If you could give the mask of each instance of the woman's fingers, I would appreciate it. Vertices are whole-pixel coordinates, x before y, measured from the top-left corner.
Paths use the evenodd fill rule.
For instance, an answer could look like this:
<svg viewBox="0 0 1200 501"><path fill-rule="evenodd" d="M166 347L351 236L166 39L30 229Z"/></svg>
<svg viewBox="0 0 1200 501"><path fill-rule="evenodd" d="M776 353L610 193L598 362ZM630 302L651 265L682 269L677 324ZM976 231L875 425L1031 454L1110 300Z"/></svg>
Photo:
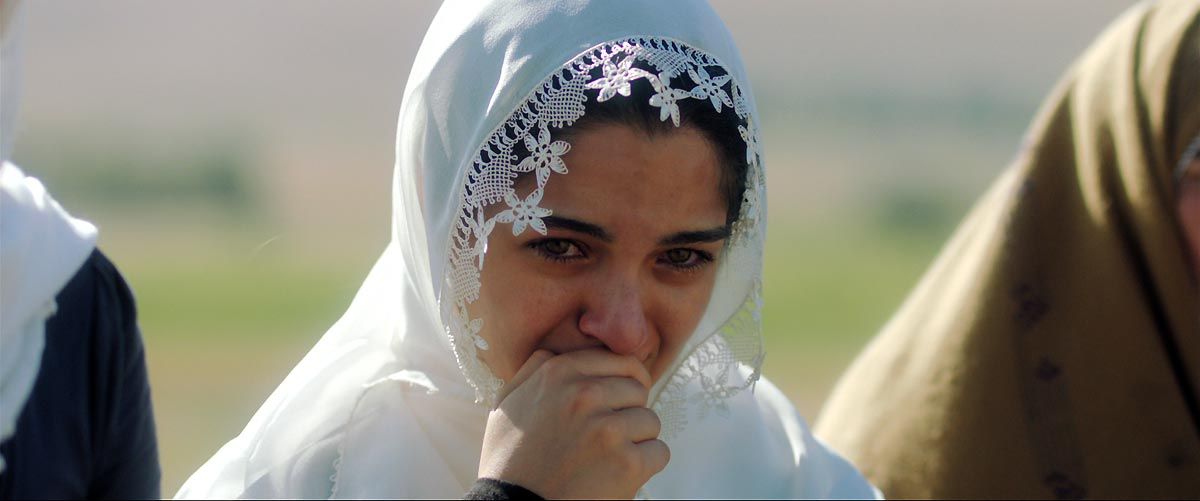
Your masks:
<svg viewBox="0 0 1200 501"><path fill-rule="evenodd" d="M633 452L637 457L641 467L644 478L648 480L651 477L664 469L667 465L670 459L670 451L667 445L662 441L658 439L650 439L639 443L633 444Z"/></svg>
<svg viewBox="0 0 1200 501"><path fill-rule="evenodd" d="M634 443L640 443L658 438L661 431L661 421L654 411L645 407L630 407L614 412L610 419L615 419L619 420L628 440Z"/></svg>
<svg viewBox="0 0 1200 501"><path fill-rule="evenodd" d="M497 406L515 389L532 376L547 361L555 357L553 353L547 350L535 350L514 376L500 388L496 402Z"/></svg>
<svg viewBox="0 0 1200 501"><path fill-rule="evenodd" d="M641 363L633 357L617 355L604 349L573 351L562 355L555 355L547 350L536 350L510 380L504 384L498 395L497 405L528 380L540 372L542 377L564 385L559 388L574 388L573 404L577 410L587 412L594 410L613 410L646 406L650 384L649 373Z"/></svg>
<svg viewBox="0 0 1200 501"><path fill-rule="evenodd" d="M582 375L595 377L620 376L634 379L648 389L652 386L652 383L649 372L641 362L632 356L618 355L605 349L588 349L565 353L555 358L562 359L563 364L569 366Z"/></svg>
<svg viewBox="0 0 1200 501"><path fill-rule="evenodd" d="M587 385L595 385L600 390L601 398L595 403L601 410L619 410L629 408L645 407L650 391L639 382L628 377L620 376L610 376L608 377L590 378L580 384Z"/></svg>

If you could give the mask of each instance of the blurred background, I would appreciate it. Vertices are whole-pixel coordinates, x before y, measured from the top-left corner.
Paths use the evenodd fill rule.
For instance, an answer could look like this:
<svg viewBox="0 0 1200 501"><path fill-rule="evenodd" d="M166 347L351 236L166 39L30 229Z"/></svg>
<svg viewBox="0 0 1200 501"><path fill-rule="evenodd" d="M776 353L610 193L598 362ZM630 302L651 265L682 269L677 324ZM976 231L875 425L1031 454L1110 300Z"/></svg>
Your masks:
<svg viewBox="0 0 1200 501"><path fill-rule="evenodd" d="M121 0L96 2L41 0L26 3L25 61L15 158L28 173L41 178L66 208L100 226L100 244L134 287L147 348L164 472L163 494L171 496L190 473L242 428L255 409L344 309L389 238L390 196L395 119L409 68L438 3L371 0L270 2ZM743 52L762 115L769 187L769 217L764 324L769 351L765 371L812 420L837 376L904 298L971 204L1015 153L1026 125L1063 70L1131 0L1008 0L1003 2L830 0L785 2L719 0L715 2Z"/></svg>

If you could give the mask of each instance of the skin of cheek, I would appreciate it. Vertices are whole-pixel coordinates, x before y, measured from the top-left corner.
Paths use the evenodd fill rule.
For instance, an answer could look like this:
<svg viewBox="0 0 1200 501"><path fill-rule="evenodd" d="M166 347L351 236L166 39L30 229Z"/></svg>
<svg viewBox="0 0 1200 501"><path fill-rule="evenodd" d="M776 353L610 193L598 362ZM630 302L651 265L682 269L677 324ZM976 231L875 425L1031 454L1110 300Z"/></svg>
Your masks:
<svg viewBox="0 0 1200 501"><path fill-rule="evenodd" d="M580 332L580 315L618 304L603 301L627 301L633 289L641 310L622 320L645 324L646 339L635 351L655 379L660 378L681 350L706 309L715 283L717 261L691 272L679 272L655 261L663 250L655 243L662 235L724 225L724 202L716 188L689 193L679 188L678 178L687 175L699 181L691 186L719 185L713 147L698 135L675 144L675 158L626 159L625 163L613 160L611 151L638 151L636 142L656 141L637 133L614 136L612 132L586 132L575 138L568 158L569 176L551 179L541 206L601 224L615 234L614 242L608 243L551 228L548 237L581 241L589 250L585 264L552 262L527 245L546 237L529 228L515 237L506 223L492 231L481 277L480 299L467 306L470 317L483 319L482 335L490 347L479 355L497 377L508 382L535 349L543 348L559 354L580 349L606 347L604 341ZM680 170L698 149L709 151L711 166L698 173ZM689 245L719 257L723 242ZM630 172L614 173L614 169L644 162L661 171L632 168ZM611 146L621 140L632 142L627 149ZM621 314L633 308L614 307L609 310ZM523 196L530 188L518 184L518 192Z"/></svg>
<svg viewBox="0 0 1200 501"><path fill-rule="evenodd" d="M670 365L679 355L690 334L694 331L707 307L715 282L716 263L713 263L702 280L703 286L669 289L663 292L661 301L666 311L663 315L670 320L664 322L664 339L649 368L652 378L656 381L661 378Z"/></svg>
<svg viewBox="0 0 1200 501"><path fill-rule="evenodd" d="M508 231L500 236L493 233L481 279L480 299L468 307L471 317L485 320L481 335L488 341L489 349L479 354L497 376L504 381L510 380L547 334L552 331L565 319L573 316L578 299L572 297L574 292L570 282L548 279L522 266L512 266L507 264L528 264L531 252L522 248L522 243Z"/></svg>

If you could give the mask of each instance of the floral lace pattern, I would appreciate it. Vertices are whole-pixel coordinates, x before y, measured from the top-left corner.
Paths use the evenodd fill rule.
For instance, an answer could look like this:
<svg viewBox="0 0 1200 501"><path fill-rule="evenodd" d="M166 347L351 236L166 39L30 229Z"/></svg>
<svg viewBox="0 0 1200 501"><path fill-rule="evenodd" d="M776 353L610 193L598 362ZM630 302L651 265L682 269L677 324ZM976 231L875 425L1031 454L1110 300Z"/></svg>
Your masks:
<svg viewBox="0 0 1200 501"><path fill-rule="evenodd" d="M459 366L476 390L478 401L492 406L502 384L478 357L478 350L488 350L488 344L479 334L484 327L482 319L470 319L466 306L478 299L487 238L497 223L510 224L514 236L530 229L545 234L547 229L542 219L553 212L538 205L553 174L567 174L568 169L561 157L571 149L567 141L553 139L550 129L567 127L583 116L589 92L599 101L631 95L633 81L646 79L655 91L648 104L660 109L660 120L680 125L679 101L687 99L708 100L717 112L735 112L744 125L738 127L746 146L746 157L749 168L741 209L727 244L741 252L762 252L757 245L764 227L761 201L766 198L758 136L748 102L729 70L712 56L673 39L641 37L604 42L578 55L548 76L480 146L460 191L461 210L451 230L445 287L441 301L443 317ZM716 332L687 353L676 371L668 379L654 406L664 424L663 435L667 436L687 425L689 404L697 404L700 419L712 410L721 411L727 398L753 385L759 376L763 355L761 339L761 270L755 269L751 289L739 310ZM535 172L536 184L528 195L518 194L513 182L519 174ZM503 201L505 208L489 217L485 210ZM672 87L684 76L691 80L691 88ZM522 145L529 154L518 161L514 148ZM640 60L654 72L633 66Z"/></svg>

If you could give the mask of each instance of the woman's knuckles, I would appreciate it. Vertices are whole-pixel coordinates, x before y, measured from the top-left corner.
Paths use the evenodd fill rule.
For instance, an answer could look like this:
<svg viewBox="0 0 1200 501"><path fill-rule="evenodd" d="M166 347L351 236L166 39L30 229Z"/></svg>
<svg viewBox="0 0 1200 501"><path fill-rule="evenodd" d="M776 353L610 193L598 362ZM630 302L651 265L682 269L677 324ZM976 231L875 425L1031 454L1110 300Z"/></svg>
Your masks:
<svg viewBox="0 0 1200 501"><path fill-rule="evenodd" d="M562 356L557 356L545 361L540 369L549 380L559 381L565 380L577 373L570 359Z"/></svg>
<svg viewBox="0 0 1200 501"><path fill-rule="evenodd" d="M629 442L626 431L626 426L621 421L614 416L610 415L595 420L591 435L597 444L603 447L607 450L620 449L622 445Z"/></svg>
<svg viewBox="0 0 1200 501"><path fill-rule="evenodd" d="M570 413L576 415L585 415L590 414L596 409L603 405L605 396L605 390L600 382L593 380L586 379L575 383L573 394L570 399Z"/></svg>
<svg viewBox="0 0 1200 501"><path fill-rule="evenodd" d="M641 481L648 478L645 466L645 462L637 451L627 446L620 455L621 460L617 463L621 470L622 477L628 479L635 481Z"/></svg>

